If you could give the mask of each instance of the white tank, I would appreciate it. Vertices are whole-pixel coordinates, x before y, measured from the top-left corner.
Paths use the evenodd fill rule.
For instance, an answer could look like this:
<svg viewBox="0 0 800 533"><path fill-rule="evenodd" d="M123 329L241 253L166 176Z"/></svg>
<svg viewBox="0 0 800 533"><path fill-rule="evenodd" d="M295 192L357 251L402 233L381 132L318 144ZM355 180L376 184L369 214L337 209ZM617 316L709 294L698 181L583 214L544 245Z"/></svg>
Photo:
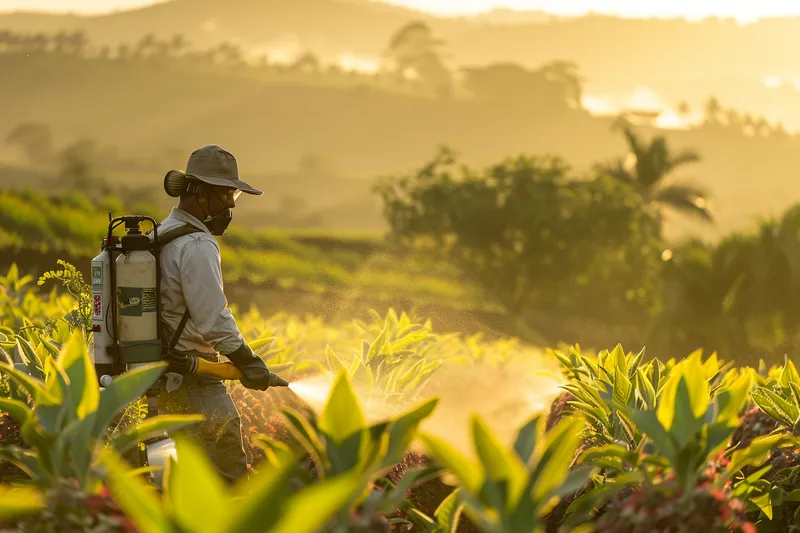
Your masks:
<svg viewBox="0 0 800 533"><path fill-rule="evenodd" d="M122 360L130 367L139 364L161 360L161 348L158 336L158 321L156 303L156 259L148 250L134 250L119 254L116 260L116 272L118 329Z"/></svg>
<svg viewBox="0 0 800 533"><path fill-rule="evenodd" d="M95 365L113 364L113 360L107 351L107 347L113 344L110 329L112 325L112 321L110 304L112 300L110 273L110 261L108 252L103 251L91 260L92 311L92 342L93 346L90 353Z"/></svg>

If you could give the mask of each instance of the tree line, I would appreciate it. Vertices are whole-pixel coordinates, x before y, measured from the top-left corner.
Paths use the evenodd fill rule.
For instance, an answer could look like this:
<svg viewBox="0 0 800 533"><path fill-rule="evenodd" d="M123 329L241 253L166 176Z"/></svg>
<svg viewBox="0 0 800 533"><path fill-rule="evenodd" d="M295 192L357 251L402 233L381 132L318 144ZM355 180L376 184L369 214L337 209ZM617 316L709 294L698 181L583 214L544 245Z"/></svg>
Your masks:
<svg viewBox="0 0 800 533"><path fill-rule="evenodd" d="M427 96L451 98L465 93L476 99L502 101L511 98L516 101L531 99L534 95L552 105L563 105L575 108L582 108L582 79L577 65L568 61L551 61L536 69L529 69L514 63L499 62L483 66L455 66L449 61L445 42L438 38L427 24L420 22L409 22L390 36L384 49L379 52L375 71L346 71L339 63L327 64L314 52L307 50L288 61L273 60L267 52L254 57L237 44L226 41L205 49L193 49L190 43L181 33L162 39L150 32L134 43L121 43L114 47L107 45L93 45L85 31L61 31L51 34L41 32L29 34L0 30L0 54L29 56L44 55L122 64L144 64L227 72L244 69L282 74L321 75L333 78L344 77L360 83L372 81L392 85Z"/></svg>
<svg viewBox="0 0 800 533"><path fill-rule="evenodd" d="M585 79L575 61L557 60L546 62L534 69L524 67L514 62L498 61L483 65L452 65L448 58L447 43L436 36L425 22L413 21L400 27L390 36L384 49L380 51L375 70L348 70L338 63L326 63L314 51L306 50L289 60L276 60L267 53L254 55L235 43L225 41L204 49L195 49L184 35L178 33L162 38L150 32L133 43L121 43L115 46L93 44L84 30L26 33L0 29L0 55L29 57L46 55L121 64L138 64L226 73L242 69L279 75L323 76L332 80L343 78L356 83L379 83L383 86L392 86L415 93L445 99L460 95L482 101L519 105L534 100L584 111L583 96ZM724 106L716 96L710 95L702 105L700 128L740 133L747 136L785 139L791 136L780 121L772 125L765 117ZM675 105L676 113L686 120L692 116L692 107L683 100Z"/></svg>
<svg viewBox="0 0 800 533"><path fill-rule="evenodd" d="M524 156L510 158L484 169L473 169L461 164L457 154L445 147L429 162L413 173L384 177L375 189L382 199L392 239L397 245L454 262L493 299L501 303L520 323L544 312L554 321L587 319L606 327L629 326L632 339L664 358L700 348L742 361L775 360L800 353L800 202L777 219L764 219L752 234L733 234L714 244L692 239L670 243L662 236L664 210L672 210L714 224L709 192L696 184L675 179L680 168L700 160L700 154L690 150L673 150L661 135L646 141L630 124L621 125L630 153L611 164L599 164L587 175L576 175L561 158ZM582 335L578 326L562 341L575 343Z"/></svg>

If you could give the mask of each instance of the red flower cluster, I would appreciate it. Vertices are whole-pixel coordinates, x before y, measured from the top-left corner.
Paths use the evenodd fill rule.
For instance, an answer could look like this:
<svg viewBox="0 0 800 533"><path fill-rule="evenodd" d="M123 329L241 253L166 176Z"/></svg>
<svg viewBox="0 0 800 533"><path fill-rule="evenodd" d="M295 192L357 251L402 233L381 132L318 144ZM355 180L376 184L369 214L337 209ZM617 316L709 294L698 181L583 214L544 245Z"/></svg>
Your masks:
<svg viewBox="0 0 800 533"><path fill-rule="evenodd" d="M666 533L690 530L708 533L725 533L729 532L756 533L756 527L747 520L744 502L732 498L724 491L712 487L711 480L705 480L697 485L688 499L682 498L682 490L677 484L674 476L670 475L657 485L640 487L615 498L597 522L597 533L647 533L651 531L660 531Z"/></svg>

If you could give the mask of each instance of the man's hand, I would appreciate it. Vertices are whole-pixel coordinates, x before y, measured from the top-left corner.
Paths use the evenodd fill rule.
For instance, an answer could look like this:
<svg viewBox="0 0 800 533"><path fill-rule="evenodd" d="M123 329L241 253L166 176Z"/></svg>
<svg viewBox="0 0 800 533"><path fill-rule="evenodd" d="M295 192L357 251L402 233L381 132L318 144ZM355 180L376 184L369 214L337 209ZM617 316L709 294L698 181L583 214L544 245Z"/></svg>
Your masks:
<svg viewBox="0 0 800 533"><path fill-rule="evenodd" d="M270 387L270 374L267 370L266 375L258 377L253 379L245 377L240 380L243 386L249 389L265 391Z"/></svg>
<svg viewBox="0 0 800 533"><path fill-rule="evenodd" d="M172 353L167 356L164 360L169 363L166 372L178 373L182 375L193 374L196 372L198 364L196 356L183 356Z"/></svg>
<svg viewBox="0 0 800 533"><path fill-rule="evenodd" d="M235 351L229 354L225 354L228 359L245 375L240 381L242 385L249 389L260 390L267 390L270 385L270 372L262 359L256 355L244 340L240 347Z"/></svg>

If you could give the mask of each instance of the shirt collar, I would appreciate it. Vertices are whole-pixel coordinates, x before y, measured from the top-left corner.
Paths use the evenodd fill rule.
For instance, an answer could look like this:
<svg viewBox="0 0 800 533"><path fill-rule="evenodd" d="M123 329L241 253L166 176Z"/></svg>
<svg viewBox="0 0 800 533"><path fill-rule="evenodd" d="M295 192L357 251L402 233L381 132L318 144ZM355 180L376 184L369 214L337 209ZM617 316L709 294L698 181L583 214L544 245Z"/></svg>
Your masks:
<svg viewBox="0 0 800 533"><path fill-rule="evenodd" d="M185 211L174 206L169 216L183 222L191 224L206 233L210 234L210 232L206 226L198 219L192 215Z"/></svg>

